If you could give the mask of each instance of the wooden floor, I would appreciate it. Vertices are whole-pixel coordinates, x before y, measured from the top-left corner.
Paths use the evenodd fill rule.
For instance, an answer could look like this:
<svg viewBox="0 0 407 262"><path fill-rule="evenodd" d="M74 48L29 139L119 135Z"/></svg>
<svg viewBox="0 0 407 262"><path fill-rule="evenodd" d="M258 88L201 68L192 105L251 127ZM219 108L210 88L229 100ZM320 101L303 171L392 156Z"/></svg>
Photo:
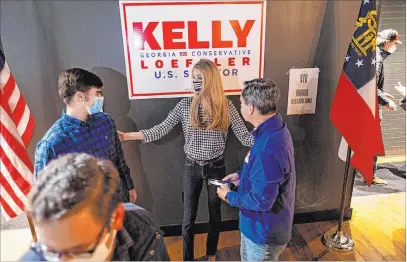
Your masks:
<svg viewBox="0 0 407 262"><path fill-rule="evenodd" d="M312 260L329 261L336 261L340 260L353 261L357 260L360 261L406 261L406 237L405 226L406 222L405 211L405 193L395 193L391 194L356 197L352 198L352 206L354 211L352 220L344 223L344 232L350 235L355 243L355 247L353 251L349 253L339 253L331 251L324 246L321 241L322 235L328 230L336 228L336 222L321 222L295 225L293 231L293 237L286 249L280 257L280 260L297 260L308 261ZM182 261L182 237L169 237L165 239L167 247L171 260ZM240 245L240 233L236 231L221 233L218 250ZM205 256L205 248L206 234L201 234L195 236L195 258Z"/></svg>

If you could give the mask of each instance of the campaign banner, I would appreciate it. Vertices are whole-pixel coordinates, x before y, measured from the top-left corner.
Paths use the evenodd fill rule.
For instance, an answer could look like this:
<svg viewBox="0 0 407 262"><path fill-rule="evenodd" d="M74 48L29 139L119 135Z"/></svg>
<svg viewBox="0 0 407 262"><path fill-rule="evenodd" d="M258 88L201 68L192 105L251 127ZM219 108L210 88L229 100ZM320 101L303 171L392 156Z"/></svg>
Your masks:
<svg viewBox="0 0 407 262"><path fill-rule="evenodd" d="M129 99L141 99L179 97L191 96L193 90L191 78L193 64L204 58L212 61L216 64L221 75L224 89L226 94L240 94L244 81L263 76L266 9L266 1L119 1L129 95Z"/></svg>

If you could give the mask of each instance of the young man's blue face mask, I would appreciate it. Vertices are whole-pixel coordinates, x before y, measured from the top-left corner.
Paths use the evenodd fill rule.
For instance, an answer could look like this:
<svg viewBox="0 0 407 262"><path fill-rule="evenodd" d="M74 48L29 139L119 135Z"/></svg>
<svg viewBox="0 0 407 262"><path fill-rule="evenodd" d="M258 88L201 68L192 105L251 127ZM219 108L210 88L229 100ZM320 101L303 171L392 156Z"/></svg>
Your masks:
<svg viewBox="0 0 407 262"><path fill-rule="evenodd" d="M97 97L95 97L85 94L87 96L91 99L93 99L94 103L90 106L86 106L87 112L88 110L89 115L95 114L101 112L103 112L104 97L103 96Z"/></svg>

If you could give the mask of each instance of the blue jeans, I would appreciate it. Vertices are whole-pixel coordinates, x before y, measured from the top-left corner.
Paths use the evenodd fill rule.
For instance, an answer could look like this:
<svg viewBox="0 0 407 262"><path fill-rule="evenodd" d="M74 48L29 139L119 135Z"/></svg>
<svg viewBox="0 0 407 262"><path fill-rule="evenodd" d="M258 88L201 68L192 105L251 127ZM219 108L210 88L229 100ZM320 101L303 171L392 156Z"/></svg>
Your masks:
<svg viewBox="0 0 407 262"><path fill-rule="evenodd" d="M253 242L241 233L241 247L240 251L241 255L241 261L278 261L280 255L284 250L287 245L258 244Z"/></svg>

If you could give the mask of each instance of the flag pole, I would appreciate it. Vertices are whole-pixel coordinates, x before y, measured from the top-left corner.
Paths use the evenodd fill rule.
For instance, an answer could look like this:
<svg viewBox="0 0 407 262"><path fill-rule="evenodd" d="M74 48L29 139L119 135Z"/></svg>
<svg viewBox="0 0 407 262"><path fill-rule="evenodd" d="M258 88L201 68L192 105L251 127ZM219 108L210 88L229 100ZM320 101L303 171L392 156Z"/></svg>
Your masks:
<svg viewBox="0 0 407 262"><path fill-rule="evenodd" d="M37 238L37 237L33 221L32 216L28 213L26 212L27 219L29 224L29 226L31 233L34 244L35 243L38 241Z"/></svg>
<svg viewBox="0 0 407 262"><path fill-rule="evenodd" d="M349 252L353 250L354 246L354 242L350 236L344 234L342 229L345 210L345 202L347 190L348 179L350 164L351 153L352 151L348 145L347 156L345 166L344 180L343 185L341 200L340 210L340 214L338 222L338 226L337 230L330 230L325 233L322 239L323 243L329 248L335 251L340 252Z"/></svg>

